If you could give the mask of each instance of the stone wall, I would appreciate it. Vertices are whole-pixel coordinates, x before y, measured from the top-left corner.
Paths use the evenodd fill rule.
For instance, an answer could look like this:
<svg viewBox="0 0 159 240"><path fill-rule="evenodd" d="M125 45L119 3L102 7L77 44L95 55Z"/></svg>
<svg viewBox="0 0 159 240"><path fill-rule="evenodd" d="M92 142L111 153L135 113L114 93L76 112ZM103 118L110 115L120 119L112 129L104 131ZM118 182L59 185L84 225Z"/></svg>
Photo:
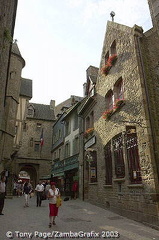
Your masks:
<svg viewBox="0 0 159 240"><path fill-rule="evenodd" d="M107 207L125 216L141 221L148 222L154 225L159 225L158 210L158 204L153 200L153 195L156 191L156 180L157 176L154 170L155 169L153 157L151 131L146 99L145 98L145 88L143 82L143 76L139 56L139 51L136 37L143 37L142 29L137 26L131 28L112 22L108 22L106 34L104 41L100 67L104 66L105 56L114 40L116 40L117 57L117 61L110 70L107 76L100 74L99 75L96 87L97 97L97 102L94 108L94 127L97 139L96 144L93 148L97 150L98 172L98 184L89 184L88 200L96 204L97 203L103 207ZM113 137L119 133L125 134L126 126L135 126L137 134L142 180L142 184L130 184L129 179L129 173L128 162L126 158L126 149L124 149L125 173L125 177L122 179L116 179L113 161L113 181L112 185L105 185L105 170L104 147ZM114 89L114 84L121 76L124 83L124 94L125 104L118 110L114 112L109 120L107 121L102 118L102 114L106 109L105 97L107 92ZM153 85L149 86L153 89L158 86ZM94 192L96 192L96 196L94 196Z"/></svg>
<svg viewBox="0 0 159 240"><path fill-rule="evenodd" d="M4 1L6 0L1 0L0 3L0 53L1 51L0 60L0 110L0 156L2 160L3 158L3 152L5 145L4 145L5 125L5 98L7 86L8 74L9 65L9 61L11 50L11 45L14 29L15 20L17 5L17 0L12 0ZM0 164L0 173L3 169L3 166L4 165Z"/></svg>
<svg viewBox="0 0 159 240"><path fill-rule="evenodd" d="M28 167L26 166L30 166L35 167L36 171L36 184L38 180L38 179L45 175L50 175L51 171L51 156L52 136L52 129L53 123L52 121L48 121L33 119L27 119L25 129L23 129L22 145L15 160L15 171L17 175L22 165L24 169L25 167L25 171L29 171ZM37 153L34 148L34 143L36 142L40 142L40 138L42 129L43 128L44 143L42 147L41 147ZM42 128L38 129L37 128L37 123L42 124Z"/></svg>

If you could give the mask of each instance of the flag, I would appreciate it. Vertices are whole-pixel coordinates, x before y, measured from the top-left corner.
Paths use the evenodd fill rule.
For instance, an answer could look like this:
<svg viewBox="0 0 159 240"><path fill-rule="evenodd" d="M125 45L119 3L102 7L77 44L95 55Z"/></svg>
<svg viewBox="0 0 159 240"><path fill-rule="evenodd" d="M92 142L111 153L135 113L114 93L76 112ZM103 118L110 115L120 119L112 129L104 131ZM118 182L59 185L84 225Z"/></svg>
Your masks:
<svg viewBox="0 0 159 240"><path fill-rule="evenodd" d="M44 143L43 130L42 128L42 130L40 139L40 143L41 147L42 147Z"/></svg>

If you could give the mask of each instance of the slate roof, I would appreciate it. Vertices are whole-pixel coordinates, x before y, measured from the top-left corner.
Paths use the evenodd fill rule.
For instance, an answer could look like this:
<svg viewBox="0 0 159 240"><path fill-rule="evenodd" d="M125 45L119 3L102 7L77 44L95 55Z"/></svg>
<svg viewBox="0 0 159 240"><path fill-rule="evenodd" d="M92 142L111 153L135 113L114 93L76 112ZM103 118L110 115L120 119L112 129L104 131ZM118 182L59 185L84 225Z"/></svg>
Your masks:
<svg viewBox="0 0 159 240"><path fill-rule="evenodd" d="M71 97L63 102L59 104L55 107L55 114L56 116L62 112L62 108L70 108L72 105L72 101L75 100L73 101L78 102L82 100L83 98L83 97L72 95L71 96Z"/></svg>
<svg viewBox="0 0 159 240"><path fill-rule="evenodd" d="M32 80L23 78L21 78L21 83L20 92L20 96L24 96L30 98L31 100L32 96Z"/></svg>
<svg viewBox="0 0 159 240"><path fill-rule="evenodd" d="M12 48L11 52L16 55L20 57L23 62L23 68L25 65L25 61L21 54L16 41L12 43Z"/></svg>
<svg viewBox="0 0 159 240"><path fill-rule="evenodd" d="M27 118L30 118L39 120L43 120L54 121L55 119L54 109L52 109L51 110L50 105L39 104L35 103L29 103L28 107L29 106L33 106L34 111L34 115L32 116L27 115Z"/></svg>

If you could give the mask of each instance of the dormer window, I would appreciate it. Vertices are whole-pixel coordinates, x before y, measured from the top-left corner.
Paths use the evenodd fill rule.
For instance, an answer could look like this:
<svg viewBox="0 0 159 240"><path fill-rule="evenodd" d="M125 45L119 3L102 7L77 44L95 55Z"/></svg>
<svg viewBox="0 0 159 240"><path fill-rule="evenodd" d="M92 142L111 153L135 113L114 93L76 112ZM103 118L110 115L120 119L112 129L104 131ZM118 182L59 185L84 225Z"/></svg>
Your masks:
<svg viewBox="0 0 159 240"><path fill-rule="evenodd" d="M31 117L35 116L34 115L34 109L32 105L30 105L27 110L27 114Z"/></svg>

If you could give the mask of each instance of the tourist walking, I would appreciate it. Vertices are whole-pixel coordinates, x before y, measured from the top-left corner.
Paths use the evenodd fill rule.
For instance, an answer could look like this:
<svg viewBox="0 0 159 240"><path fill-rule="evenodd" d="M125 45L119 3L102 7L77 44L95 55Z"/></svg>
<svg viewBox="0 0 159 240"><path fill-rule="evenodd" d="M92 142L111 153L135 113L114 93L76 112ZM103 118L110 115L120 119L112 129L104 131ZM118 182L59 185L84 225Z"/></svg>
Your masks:
<svg viewBox="0 0 159 240"><path fill-rule="evenodd" d="M35 189L37 196L37 208L39 206L40 207L41 206L42 198L44 190L44 187L41 181L40 180Z"/></svg>
<svg viewBox="0 0 159 240"><path fill-rule="evenodd" d="M49 226L50 227L53 225L51 224L56 225L55 220L56 216L58 216L58 207L56 205L56 201L58 196L60 196L60 193L58 188L56 188L55 184L56 186L55 182L52 182L50 183L51 187L48 192L49 204L49 217L50 221Z"/></svg>
<svg viewBox="0 0 159 240"><path fill-rule="evenodd" d="M74 199L78 198L77 197L78 189L78 181L75 181L72 186L72 190L73 194L72 194Z"/></svg>
<svg viewBox="0 0 159 240"><path fill-rule="evenodd" d="M5 185L6 177L5 176L1 176L0 185L0 215L5 215L2 213L4 206L5 195L6 187L6 183Z"/></svg>
<svg viewBox="0 0 159 240"><path fill-rule="evenodd" d="M23 187L23 191L25 199L25 203L24 207L29 207L29 202L30 194L32 190L31 187L28 182L25 182Z"/></svg>

